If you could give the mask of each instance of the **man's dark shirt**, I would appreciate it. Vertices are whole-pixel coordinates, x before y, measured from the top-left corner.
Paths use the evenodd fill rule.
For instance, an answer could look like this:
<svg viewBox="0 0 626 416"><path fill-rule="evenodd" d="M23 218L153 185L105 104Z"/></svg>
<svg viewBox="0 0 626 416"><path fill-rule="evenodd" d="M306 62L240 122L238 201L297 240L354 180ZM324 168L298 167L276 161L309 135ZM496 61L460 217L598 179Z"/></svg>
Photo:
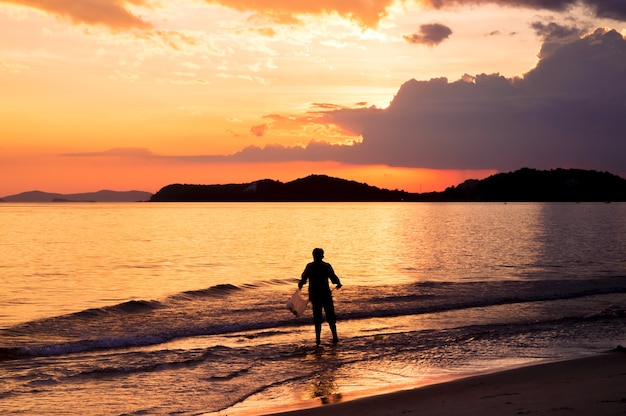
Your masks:
<svg viewBox="0 0 626 416"><path fill-rule="evenodd" d="M309 280L309 298L311 302L323 302L331 297L331 292L329 284L329 279L334 284L340 285L340 281L329 263L322 261L313 261L315 262L308 263L303 272L300 282L300 288Z"/></svg>

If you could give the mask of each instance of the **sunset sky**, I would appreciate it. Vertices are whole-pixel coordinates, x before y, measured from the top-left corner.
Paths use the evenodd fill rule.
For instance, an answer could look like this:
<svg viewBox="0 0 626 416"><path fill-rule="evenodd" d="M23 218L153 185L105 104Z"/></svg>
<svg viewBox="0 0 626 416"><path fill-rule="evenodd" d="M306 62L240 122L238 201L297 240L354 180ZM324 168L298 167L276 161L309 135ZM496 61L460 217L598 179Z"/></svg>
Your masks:
<svg viewBox="0 0 626 416"><path fill-rule="evenodd" d="M310 0L0 0L0 197L31 190L65 193L96 191L102 189L156 191L170 183L242 183L265 178L288 181L312 174L325 174L388 188L417 192L440 191L465 180L526 167L545 169L563 167L605 171L626 176L626 0Z"/></svg>

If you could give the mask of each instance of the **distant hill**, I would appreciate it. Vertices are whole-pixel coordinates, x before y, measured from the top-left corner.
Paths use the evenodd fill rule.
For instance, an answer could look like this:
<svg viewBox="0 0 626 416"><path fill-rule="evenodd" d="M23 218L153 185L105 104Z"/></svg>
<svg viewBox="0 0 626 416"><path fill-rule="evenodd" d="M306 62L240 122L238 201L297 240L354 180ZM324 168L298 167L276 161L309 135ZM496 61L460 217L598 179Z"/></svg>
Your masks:
<svg viewBox="0 0 626 416"><path fill-rule="evenodd" d="M229 201L318 201L322 202L331 201L341 202L360 201L494 201L517 201L521 202L566 201L574 202L593 201L607 202L612 201L626 201L626 180L610 173L575 169L558 169L546 171L525 168L514 172L497 174L482 180L471 179L440 192L422 193L410 193L405 191L382 189L362 183L321 175L313 175L285 183L268 179L242 184L212 185L173 184L164 187L149 199L154 202Z"/></svg>
<svg viewBox="0 0 626 416"><path fill-rule="evenodd" d="M120 191L102 190L97 192L87 193L66 194L50 193L39 191L32 191L3 197L0 201L9 202L133 202L146 201L150 200L152 194L148 192L138 191Z"/></svg>
<svg viewBox="0 0 626 416"><path fill-rule="evenodd" d="M156 202L189 201L304 201L312 202L322 201L399 201L411 194L403 191L382 189L358 182L321 175L313 175L285 183L274 180L264 179L250 183L221 185L191 185L175 184L166 186L153 195L150 200Z"/></svg>
<svg viewBox="0 0 626 416"><path fill-rule="evenodd" d="M218 185L173 184L165 186L155 194L141 191L131 191L121 192L106 190L90 193L63 194L34 191L3 197L0 201L9 202L125 202L148 201L156 202L229 201L251 202L258 201L347 202L356 201L379 202L396 201L445 201L541 202L546 201L578 202L595 201L599 202L626 201L626 179L607 172L573 169L557 169L546 171L524 168L514 172L500 173L481 180L471 179L440 192L412 193L400 190L389 190L354 181L320 175L313 175L285 183L269 179L264 179L249 183Z"/></svg>

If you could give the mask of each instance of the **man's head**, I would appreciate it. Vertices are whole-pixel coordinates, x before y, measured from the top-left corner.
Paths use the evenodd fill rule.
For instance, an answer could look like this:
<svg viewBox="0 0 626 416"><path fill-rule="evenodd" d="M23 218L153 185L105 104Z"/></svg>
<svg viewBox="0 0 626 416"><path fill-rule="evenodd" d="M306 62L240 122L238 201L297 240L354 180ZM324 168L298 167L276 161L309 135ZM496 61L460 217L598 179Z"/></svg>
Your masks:
<svg viewBox="0 0 626 416"><path fill-rule="evenodd" d="M314 248L312 254L315 261L319 261L323 259L324 257L324 250L320 248Z"/></svg>

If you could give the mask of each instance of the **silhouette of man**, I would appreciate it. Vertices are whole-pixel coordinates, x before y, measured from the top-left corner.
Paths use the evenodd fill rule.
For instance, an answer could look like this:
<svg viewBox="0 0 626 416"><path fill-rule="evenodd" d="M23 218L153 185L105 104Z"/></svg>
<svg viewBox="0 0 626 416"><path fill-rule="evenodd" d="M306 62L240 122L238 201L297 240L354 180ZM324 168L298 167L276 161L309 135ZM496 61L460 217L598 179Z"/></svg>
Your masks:
<svg viewBox="0 0 626 416"><path fill-rule="evenodd" d="M333 344L338 342L336 326L336 318L333 300L329 283L329 278L338 290L342 285L338 277L329 263L323 261L324 255L323 249L319 248L315 248L312 253L314 261L307 264L299 282L297 286L301 289L308 280L309 284L309 299L312 304L316 337L316 344L320 345L320 336L323 319L322 314L322 307L324 310L327 323L328 322L333 338Z"/></svg>

